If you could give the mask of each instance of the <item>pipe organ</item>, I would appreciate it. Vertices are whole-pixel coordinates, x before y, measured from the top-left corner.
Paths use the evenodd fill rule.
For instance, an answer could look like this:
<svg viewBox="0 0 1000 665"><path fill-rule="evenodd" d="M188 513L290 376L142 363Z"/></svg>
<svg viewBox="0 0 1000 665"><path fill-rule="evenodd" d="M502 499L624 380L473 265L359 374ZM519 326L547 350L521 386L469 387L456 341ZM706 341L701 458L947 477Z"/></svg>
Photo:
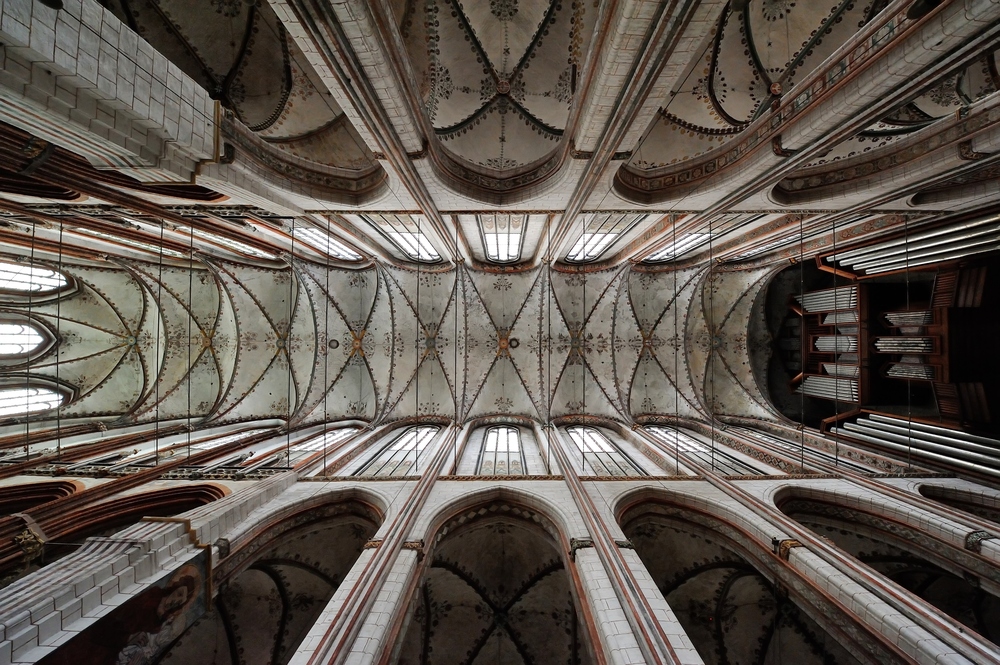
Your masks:
<svg viewBox="0 0 1000 665"><path fill-rule="evenodd" d="M858 403L860 395L860 352L861 318L860 314L861 292L858 284L808 292L794 296L802 312L804 337L802 353L803 361L802 373L796 391L804 395L840 402Z"/></svg>

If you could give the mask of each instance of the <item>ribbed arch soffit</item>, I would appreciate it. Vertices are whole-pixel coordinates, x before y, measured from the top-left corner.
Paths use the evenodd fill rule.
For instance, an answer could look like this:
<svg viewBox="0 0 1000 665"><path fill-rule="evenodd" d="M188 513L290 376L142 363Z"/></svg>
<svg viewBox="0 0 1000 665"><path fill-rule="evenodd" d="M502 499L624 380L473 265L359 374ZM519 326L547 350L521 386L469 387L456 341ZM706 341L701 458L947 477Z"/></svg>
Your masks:
<svg viewBox="0 0 1000 665"><path fill-rule="evenodd" d="M447 176L486 191L509 191L540 181L557 171L568 147L568 125L577 90L581 88L585 60L598 13L596 2L543 0L504 0L464 3L453 0L414 0L397 10L402 35L427 124L433 131L435 162Z"/></svg>
<svg viewBox="0 0 1000 665"><path fill-rule="evenodd" d="M373 155L268 3L237 0L193 3L182 0L108 0L104 3L120 21L192 78L232 113L240 127L223 126L227 139L236 143L242 152L290 177L299 172L312 186L320 183L308 179L310 169L302 164L334 168L333 172L320 167L333 199L367 194L383 185L386 175ZM295 158L307 161L297 164Z"/></svg>

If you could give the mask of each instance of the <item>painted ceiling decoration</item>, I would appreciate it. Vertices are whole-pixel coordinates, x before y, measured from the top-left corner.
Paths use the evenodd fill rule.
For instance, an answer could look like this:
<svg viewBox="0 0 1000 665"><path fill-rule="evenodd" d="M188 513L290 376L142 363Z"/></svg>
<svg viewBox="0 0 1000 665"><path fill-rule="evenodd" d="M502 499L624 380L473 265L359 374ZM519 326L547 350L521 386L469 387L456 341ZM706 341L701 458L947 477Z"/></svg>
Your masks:
<svg viewBox="0 0 1000 665"><path fill-rule="evenodd" d="M218 99L247 130L263 140L263 146L241 137L239 127L227 132L236 144L259 160L281 163L282 152L314 164L343 170L361 180L380 169L374 157L280 21L268 3L239 0L212 0L195 5L181 0L106 0L105 4L122 21Z"/></svg>
<svg viewBox="0 0 1000 665"><path fill-rule="evenodd" d="M860 68L884 43L878 31L896 31L910 26L904 12L888 13L882 0L865 3L850 0L830 5L752 0L723 12L712 40L706 40L697 65L689 67L682 83L671 92L629 159L615 174L615 189L624 199L647 202L677 199L744 159L756 160L760 168L778 164L768 157L789 158L801 151L782 146L782 132L795 132L794 124L812 104L817 104L850 68ZM990 50L962 63L959 69L912 80L915 94L857 131L817 149L790 170L770 197L779 204L794 205L835 201L830 182L853 181L843 192L861 191L879 175L925 155L966 128L946 127L956 114L974 111L999 88L996 54ZM825 60L862 31L871 47L833 63Z"/></svg>
<svg viewBox="0 0 1000 665"><path fill-rule="evenodd" d="M152 328L155 324L155 306L148 311L148 301L139 283L124 270L80 267L72 272L78 287L65 297L40 304L25 303L21 306L5 305L4 311L10 315L26 316L52 332L56 341L45 353L21 366L3 367L8 380L19 373L22 384L26 373L31 380L42 379L72 390L72 402L61 409L63 416L121 417L128 413L144 392L148 375L158 365L156 344L151 340Z"/></svg>
<svg viewBox="0 0 1000 665"><path fill-rule="evenodd" d="M81 285L76 294L31 309L31 316L51 329L59 341L54 350L30 362L30 372L73 386L79 397L63 413L118 418L125 422L187 418L219 424L272 417L300 424L346 419L376 423L424 419L520 418L543 422L589 415L623 423L664 420L669 414L698 419L710 402L719 414L774 418L746 361L748 334L745 323L770 272L761 268L748 284L741 272L708 274L702 267L662 273L621 267L588 273L568 273L547 269L500 273L465 268L423 271L378 264L352 271L297 260L291 268L270 268L207 258L188 267L120 260L114 269L64 264L58 269ZM769 349L768 339L753 342Z"/></svg>
<svg viewBox="0 0 1000 665"><path fill-rule="evenodd" d="M792 2L788 0L751 0L743 3L732 3L722 15L713 40L707 44L680 88L667 100L626 168L639 171L651 171L682 162L720 147L742 133L750 123L768 111L771 103L829 56L886 4L883 0L840 0L834 3Z"/></svg>
<svg viewBox="0 0 1000 665"><path fill-rule="evenodd" d="M454 175L468 179L476 173L487 178L477 184L505 187L518 186L553 172L556 150L566 145L563 139L581 70L596 19L597 5L586 0L497 0L463 3L456 0L416 0L409 5L401 28L428 121Z"/></svg>

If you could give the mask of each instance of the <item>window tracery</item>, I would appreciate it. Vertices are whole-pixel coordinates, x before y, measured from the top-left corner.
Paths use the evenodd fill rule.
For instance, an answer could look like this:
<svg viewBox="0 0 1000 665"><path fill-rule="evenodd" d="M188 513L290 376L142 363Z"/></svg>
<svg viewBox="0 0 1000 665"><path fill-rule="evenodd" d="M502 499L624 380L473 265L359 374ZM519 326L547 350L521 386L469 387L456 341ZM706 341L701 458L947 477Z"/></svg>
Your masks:
<svg viewBox="0 0 1000 665"><path fill-rule="evenodd" d="M372 227L405 257L415 262L430 263L437 263L441 261L441 256L435 249L429 238L422 232L423 225L428 223L423 215L408 215L385 214L381 215L343 215L350 223L360 223Z"/></svg>
<svg viewBox="0 0 1000 665"><path fill-rule="evenodd" d="M583 457L583 473L588 475L609 476L637 476L646 475L622 450L596 429L592 427L568 427L567 432Z"/></svg>
<svg viewBox="0 0 1000 665"><path fill-rule="evenodd" d="M376 457L355 474L359 476L399 476L410 475L410 470L417 467L420 453L424 450L439 430L437 426L420 426L409 428L386 445Z"/></svg>
<svg viewBox="0 0 1000 665"><path fill-rule="evenodd" d="M75 228L72 232L84 235L95 237L113 244L122 245L155 255L161 255L179 259L187 257L185 253L157 244L142 241L120 235L116 235L93 229L85 228Z"/></svg>
<svg viewBox="0 0 1000 665"><path fill-rule="evenodd" d="M715 471L730 475L766 475L763 471L732 454L721 445L717 446L711 446L681 431L669 427L651 426L646 429L656 437L669 444L676 447L682 452L696 459Z"/></svg>
<svg viewBox="0 0 1000 665"><path fill-rule="evenodd" d="M364 257L353 251L328 233L316 228L303 226L294 228L293 235L295 239L336 259L348 261L359 261Z"/></svg>
<svg viewBox="0 0 1000 665"><path fill-rule="evenodd" d="M0 417L18 416L58 408L66 400L64 395L50 388L29 385L24 387L10 387L0 388Z"/></svg>
<svg viewBox="0 0 1000 665"><path fill-rule="evenodd" d="M572 262L587 262L597 260L620 238L638 224L647 218L646 214L601 213L603 214L584 214L584 231L567 255L566 260Z"/></svg>
<svg viewBox="0 0 1000 665"><path fill-rule="evenodd" d="M19 323L0 322L0 357L25 356L38 349L44 343L45 338L41 332L32 325Z"/></svg>
<svg viewBox="0 0 1000 665"><path fill-rule="evenodd" d="M514 427L505 426L490 428L486 434L480 459L477 475L521 475L525 473L524 457L520 437L520 431Z"/></svg>
<svg viewBox="0 0 1000 665"><path fill-rule="evenodd" d="M661 250L654 253L645 260L652 263L672 261L680 256L693 250L707 243L712 235L708 233L691 233L682 236Z"/></svg>
<svg viewBox="0 0 1000 665"><path fill-rule="evenodd" d="M492 261L503 263L515 262L521 258L521 254L525 227L529 216L523 215L499 214L495 215L476 215L484 243L486 257Z"/></svg>
<svg viewBox="0 0 1000 665"><path fill-rule="evenodd" d="M20 265L7 262L0 262L0 290L36 293L45 293L52 292L65 288L69 282L63 274L46 268L28 265Z"/></svg>

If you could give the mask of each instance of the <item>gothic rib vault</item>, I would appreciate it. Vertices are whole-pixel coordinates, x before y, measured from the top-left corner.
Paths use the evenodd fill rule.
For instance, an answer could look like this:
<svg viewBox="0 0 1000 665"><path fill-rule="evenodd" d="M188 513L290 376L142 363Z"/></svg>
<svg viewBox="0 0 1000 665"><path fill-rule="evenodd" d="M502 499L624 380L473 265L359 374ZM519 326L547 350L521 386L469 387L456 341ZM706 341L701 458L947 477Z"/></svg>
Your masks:
<svg viewBox="0 0 1000 665"><path fill-rule="evenodd" d="M543 269L507 273L460 269L425 271L377 264L361 270L342 270L300 261L293 269L268 268L212 260L188 269L120 259L115 269L64 265L61 270L76 282L76 295L33 308L30 316L59 330L62 342L56 357L32 364L31 374L71 384L77 393L65 416L119 418L125 423L192 417L219 424L273 418L286 419L295 426L351 419L376 425L422 417L462 423L485 418L551 422L585 414L629 425L638 420L652 422L674 416L699 420L707 411L734 416L768 415L767 398L752 370L748 346L756 345L758 373L770 358L770 338L761 325L749 333L745 321L762 315L762 292L772 269L734 273L707 274L705 270L655 271L625 267L586 273L567 273Z"/></svg>
<svg viewBox="0 0 1000 665"><path fill-rule="evenodd" d="M1000 2L993 0L19 0L0 0L0 663L522 665L1000 663L1000 354L982 342L1000 336L1000 59Z"/></svg>

